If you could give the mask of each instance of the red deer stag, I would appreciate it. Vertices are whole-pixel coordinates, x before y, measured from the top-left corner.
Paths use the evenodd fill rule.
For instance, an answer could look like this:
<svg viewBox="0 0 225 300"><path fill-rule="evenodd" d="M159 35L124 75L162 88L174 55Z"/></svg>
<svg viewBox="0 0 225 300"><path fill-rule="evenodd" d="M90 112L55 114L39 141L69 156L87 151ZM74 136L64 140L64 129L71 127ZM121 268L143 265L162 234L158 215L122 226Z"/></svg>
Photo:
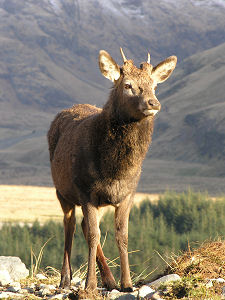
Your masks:
<svg viewBox="0 0 225 300"><path fill-rule="evenodd" d="M121 277L121 291L132 291L132 286L128 258L128 220L133 198L140 176L142 162L150 144L153 131L154 115L160 110L161 106L155 94L157 84L163 82L170 76L176 65L177 60L176 56L171 56L154 67L150 63L150 53L147 61L141 64L139 69L134 65L132 60L127 60L122 50L120 48L124 63L121 68L106 51L101 50L99 54L99 66L102 74L115 84L103 109L87 104L80 104L64 110L58 114L52 123L48 133L48 137L52 175L57 195L64 213L64 230L65 234L64 257L61 275L60 287L69 287L72 276L70 261L72 242L75 229L75 205L81 206L83 214L82 227L89 251L88 262L88 269L85 288L92 291L97 288L96 269L96 260L100 271L103 286L110 290L116 288L116 282L107 264L100 242L100 234L99 225L101 208L107 205L115 206L115 236L120 255Z"/></svg>

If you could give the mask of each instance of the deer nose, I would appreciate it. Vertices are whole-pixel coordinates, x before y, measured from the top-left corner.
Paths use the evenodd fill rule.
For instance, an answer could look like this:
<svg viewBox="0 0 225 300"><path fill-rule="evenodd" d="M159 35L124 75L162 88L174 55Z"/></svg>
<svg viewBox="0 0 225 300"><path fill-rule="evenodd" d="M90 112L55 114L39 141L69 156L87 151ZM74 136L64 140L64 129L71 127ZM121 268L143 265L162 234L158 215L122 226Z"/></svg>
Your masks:
<svg viewBox="0 0 225 300"><path fill-rule="evenodd" d="M151 107L152 109L156 110L160 110L161 106L161 104L159 103L160 102L154 99L150 99L148 102L148 103Z"/></svg>

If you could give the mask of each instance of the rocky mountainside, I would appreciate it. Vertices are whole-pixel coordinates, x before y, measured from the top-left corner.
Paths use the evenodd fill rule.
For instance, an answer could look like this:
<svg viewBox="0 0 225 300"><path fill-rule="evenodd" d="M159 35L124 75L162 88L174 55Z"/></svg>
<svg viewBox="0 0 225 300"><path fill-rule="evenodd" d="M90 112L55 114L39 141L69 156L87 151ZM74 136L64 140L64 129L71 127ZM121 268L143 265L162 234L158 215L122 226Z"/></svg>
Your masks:
<svg viewBox="0 0 225 300"><path fill-rule="evenodd" d="M196 6L194 1L183 0L178 3L176 1L154 0L150 2L146 0L138 1L110 0L103 2L96 0L87 1L75 0L37 0L19 1L13 0L0 0L0 41L1 45L0 52L1 57L0 74L1 102L21 105L48 111L54 108L64 107L72 103L86 101L98 104L103 104L105 97L105 91L102 87L102 79L97 66L97 56L100 48L105 49L111 53L120 62L119 46L123 46L128 56L134 58L138 63L146 58L147 53L150 49L154 63L172 54L176 54L180 62L187 56L220 44L225 41L224 29L225 25L225 6Z"/></svg>
<svg viewBox="0 0 225 300"><path fill-rule="evenodd" d="M223 191L221 179L217 177L225 174L221 162L224 157L224 109L224 85L225 69L224 65L225 41L225 9L224 2L219 0L202 1L148 0L110 0L103 2L96 0L87 1L75 0L29 0L25 1L7 0L0 0L0 119L0 183L6 183L47 185L51 184L46 140L45 136L51 120L56 112L75 103L89 103L101 106L106 100L110 83L104 80L98 70L97 58L99 49L106 49L120 64L119 46L123 47L127 56L134 59L137 64L144 60L149 49L154 64L172 54L176 54L179 62L176 71L168 82L159 87L159 97L162 101L162 110L157 119L154 140L152 145L151 158L146 160L140 189L144 191L159 191L169 187L180 190L193 183L195 188Z"/></svg>
<svg viewBox="0 0 225 300"><path fill-rule="evenodd" d="M163 105L163 109L158 118L156 125L156 141L154 144L157 150L154 156L160 158L167 158L168 156L173 159L194 162L204 162L213 160L224 161L225 157L225 121L224 117L225 107L224 83L225 77L225 43L214 48L192 56L182 61L168 83L161 86L159 97ZM165 151L167 141L171 146ZM172 143L173 139L177 142Z"/></svg>
<svg viewBox="0 0 225 300"><path fill-rule="evenodd" d="M159 87L159 96L162 106L162 111L158 115L155 124L155 133L154 138L148 158L152 157L153 159L146 160L145 168L145 172L151 175L151 184L155 187L161 185L173 188L177 190L181 190L185 187L191 186L197 190L207 190L211 193L224 193L224 189L223 185L225 172L224 162L225 156L225 98L224 94L225 70L225 43L219 46L191 56L181 62L171 78L166 83Z"/></svg>

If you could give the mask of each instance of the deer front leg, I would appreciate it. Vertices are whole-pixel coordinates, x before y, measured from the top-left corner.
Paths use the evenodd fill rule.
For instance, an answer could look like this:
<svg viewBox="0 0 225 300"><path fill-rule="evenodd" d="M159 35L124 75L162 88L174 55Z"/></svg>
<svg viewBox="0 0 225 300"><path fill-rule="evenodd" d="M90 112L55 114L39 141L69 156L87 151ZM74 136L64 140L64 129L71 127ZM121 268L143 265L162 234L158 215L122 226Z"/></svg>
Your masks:
<svg viewBox="0 0 225 300"><path fill-rule="evenodd" d="M96 263L97 247L100 242L100 234L99 225L98 214L98 210L95 206L90 203L86 203L86 204L82 206L82 209L84 217L85 222L87 226L87 239L89 251L88 260L88 268L86 281L85 286L86 289L92 291L96 289L97 288L96 267Z"/></svg>
<svg viewBox="0 0 225 300"><path fill-rule="evenodd" d="M106 261L102 248L100 242L97 247L97 255L96 259L101 276L102 282L103 287L104 287L108 290L112 290L117 288L117 285L113 275ZM86 240L88 241L87 227L84 219L83 219L81 224L82 226L83 232Z"/></svg>
<svg viewBox="0 0 225 300"><path fill-rule="evenodd" d="M121 278L121 291L128 292L133 291L132 283L131 281L129 264L128 255L128 222L131 205L130 201L127 200L122 203L121 203L119 207L116 207L115 212L115 232L116 240L119 251L120 256Z"/></svg>
<svg viewBox="0 0 225 300"><path fill-rule="evenodd" d="M70 263L71 252L73 240L75 229L75 207L70 204L66 203L64 198L57 191L57 195L64 213L64 255L63 264L62 268L61 275L60 287L65 288L66 288L70 287L70 283L72 278L71 264Z"/></svg>

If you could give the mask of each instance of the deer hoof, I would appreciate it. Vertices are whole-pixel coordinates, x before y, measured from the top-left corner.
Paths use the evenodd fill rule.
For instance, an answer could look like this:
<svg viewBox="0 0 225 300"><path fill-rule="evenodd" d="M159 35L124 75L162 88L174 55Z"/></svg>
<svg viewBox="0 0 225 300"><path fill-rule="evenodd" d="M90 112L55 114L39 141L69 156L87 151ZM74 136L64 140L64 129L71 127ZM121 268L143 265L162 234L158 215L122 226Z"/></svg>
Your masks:
<svg viewBox="0 0 225 300"><path fill-rule="evenodd" d="M131 286L125 287L121 286L121 292L133 292L133 287Z"/></svg>
<svg viewBox="0 0 225 300"><path fill-rule="evenodd" d="M61 279L59 287L65 289L69 289L70 287L70 278L69 280L68 276L62 276Z"/></svg>
<svg viewBox="0 0 225 300"><path fill-rule="evenodd" d="M95 291L97 287L97 282L91 281L87 283L86 284L85 288L86 290L92 292L90 291Z"/></svg>
<svg viewBox="0 0 225 300"><path fill-rule="evenodd" d="M119 289L116 283L114 282L107 282L106 284L106 281L103 285L103 287L107 289L108 291L112 291L114 289L120 290Z"/></svg>

